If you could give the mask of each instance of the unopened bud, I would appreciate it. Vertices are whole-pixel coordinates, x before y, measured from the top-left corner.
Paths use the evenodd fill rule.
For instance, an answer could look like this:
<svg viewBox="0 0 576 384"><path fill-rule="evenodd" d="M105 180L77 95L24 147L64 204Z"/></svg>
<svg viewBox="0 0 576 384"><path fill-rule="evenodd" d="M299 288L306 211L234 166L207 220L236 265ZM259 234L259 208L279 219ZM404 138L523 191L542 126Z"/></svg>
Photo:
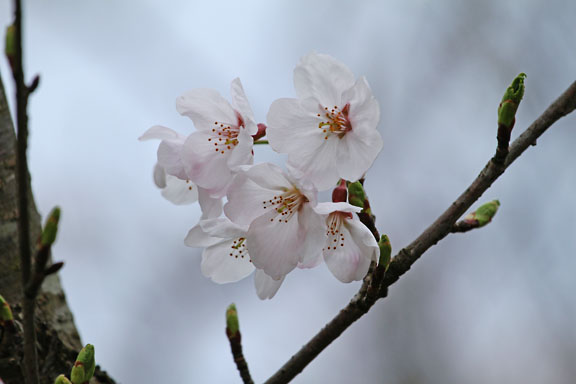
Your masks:
<svg viewBox="0 0 576 384"><path fill-rule="evenodd" d="M0 295L0 325L4 324L6 322L12 322L13 320L13 315L10 307L7 301Z"/></svg>
<svg viewBox="0 0 576 384"><path fill-rule="evenodd" d="M515 115L521 100L522 100L525 88L524 81L527 76L523 73L520 73L513 81L511 85L506 90L498 109L498 124L512 129L515 119Z"/></svg>
<svg viewBox="0 0 576 384"><path fill-rule="evenodd" d="M464 221L468 223L475 224L477 223L477 227L481 227L489 223L492 219L496 213L500 205L499 200L493 200L493 201L486 203L479 207L476 211L469 214L465 216Z"/></svg>
<svg viewBox="0 0 576 384"><path fill-rule="evenodd" d="M384 267L385 272L387 270L389 265L391 261L391 256L392 250L390 241L387 235L383 234L381 237L378 244L380 249L379 267Z"/></svg>
<svg viewBox="0 0 576 384"><path fill-rule="evenodd" d="M366 197L364 189L362 184L358 181L348 184L348 191L349 195L348 200L350 204L363 208L364 208L365 204Z"/></svg>
<svg viewBox="0 0 576 384"><path fill-rule="evenodd" d="M5 40L5 54L11 66L13 67L16 53L15 34L15 27L13 24L6 27Z"/></svg>
<svg viewBox="0 0 576 384"><path fill-rule="evenodd" d="M254 141L256 141L265 136L267 127L266 125L262 123L258 123L257 126L258 129L256 134L252 136Z"/></svg>
<svg viewBox="0 0 576 384"><path fill-rule="evenodd" d="M339 185L333 190L332 197L332 201L335 202L346 202L347 200L347 192L346 181L343 179L341 179Z"/></svg>
<svg viewBox="0 0 576 384"><path fill-rule="evenodd" d="M41 235L41 246L45 247L47 246L51 246L55 241L58 229L58 225L60 217L61 212L59 207L55 207L49 215Z"/></svg>
<svg viewBox="0 0 576 384"><path fill-rule="evenodd" d="M55 379L54 384L72 384L70 380L63 374L61 374Z"/></svg>
<svg viewBox="0 0 576 384"><path fill-rule="evenodd" d="M231 337L235 337L239 330L239 322L237 312L235 305L236 304L232 304L227 308L226 315L226 322L227 328L226 328L228 336Z"/></svg>
<svg viewBox="0 0 576 384"><path fill-rule="evenodd" d="M93 345L87 344L79 353L71 372L71 380L73 384L81 384L85 382L88 382L93 375L95 370L95 353Z"/></svg>

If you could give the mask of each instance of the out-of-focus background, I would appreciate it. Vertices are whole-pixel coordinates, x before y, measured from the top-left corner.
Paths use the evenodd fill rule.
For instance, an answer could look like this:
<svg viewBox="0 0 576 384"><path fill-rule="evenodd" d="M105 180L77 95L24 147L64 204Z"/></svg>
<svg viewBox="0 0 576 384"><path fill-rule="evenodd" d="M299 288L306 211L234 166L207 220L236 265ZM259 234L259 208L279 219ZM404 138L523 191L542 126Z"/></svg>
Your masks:
<svg viewBox="0 0 576 384"><path fill-rule="evenodd" d="M366 75L380 104L384 148L367 176L367 187L380 231L389 235L396 251L410 242L466 188L494 152L496 131L496 108L507 85L520 72L528 73L526 94L518 113L514 137L526 127L576 78L576 2L558 1L297 1L93 1L35 0L25 2L26 75L42 74L41 86L31 99L30 163L36 200L43 215L58 203L64 211L54 256L67 263L60 275L83 340L96 345L98 363L121 383L229 383L240 382L224 332L224 311L231 302L237 303L246 357L256 383L265 380L347 303L359 284L341 284L324 267L291 273L273 301L260 301L255 294L251 277L236 284L218 285L200 275L200 250L185 247L182 239L199 218L198 206L174 206L162 198L151 180L157 143L136 141L147 128L158 123L188 134L194 125L175 111L175 97L194 87L215 88L228 98L230 80L240 76L258 120L264 122L269 105L278 97L293 97L292 71L301 56L313 50L333 55L348 65L357 76ZM451 235L429 251L371 312L350 328L295 379L295 383L569 383L576 377L576 223L576 119L573 115L557 123L480 200L500 199L502 206L492 224L467 234ZM256 161L282 161L271 149L255 148ZM0 2L0 26L5 27L12 17L9 0ZM2 58L0 70L10 93L12 88L6 61Z"/></svg>

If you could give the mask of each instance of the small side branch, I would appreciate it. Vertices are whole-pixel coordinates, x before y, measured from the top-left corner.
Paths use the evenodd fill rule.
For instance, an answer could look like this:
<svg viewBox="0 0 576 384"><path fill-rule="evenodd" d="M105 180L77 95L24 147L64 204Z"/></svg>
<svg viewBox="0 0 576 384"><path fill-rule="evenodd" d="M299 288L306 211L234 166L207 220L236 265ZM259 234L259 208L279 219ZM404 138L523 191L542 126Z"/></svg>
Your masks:
<svg viewBox="0 0 576 384"><path fill-rule="evenodd" d="M244 384L254 384L250 374L248 366L243 354L241 339L241 334L239 330L239 323L236 308L234 304L231 304L226 311L226 321L227 323L226 332L231 348L233 358Z"/></svg>
<svg viewBox="0 0 576 384"><path fill-rule="evenodd" d="M456 220L464 214L477 199L481 196L515 159L519 157L541 135L555 122L576 109L576 82L574 82L559 98L546 109L544 113L533 122L527 130L518 137L510 147L507 155L501 165L491 159L478 176L466 190L442 215L408 246L400 251L392 260L380 286L379 292L379 299L387 296L388 288L398 280L419 259L422 254L449 234ZM377 299L369 300L357 294L354 299L331 320L326 326L307 343L285 364L271 377L267 380L266 384L288 383L297 375L325 348L338 337L354 322L368 312Z"/></svg>

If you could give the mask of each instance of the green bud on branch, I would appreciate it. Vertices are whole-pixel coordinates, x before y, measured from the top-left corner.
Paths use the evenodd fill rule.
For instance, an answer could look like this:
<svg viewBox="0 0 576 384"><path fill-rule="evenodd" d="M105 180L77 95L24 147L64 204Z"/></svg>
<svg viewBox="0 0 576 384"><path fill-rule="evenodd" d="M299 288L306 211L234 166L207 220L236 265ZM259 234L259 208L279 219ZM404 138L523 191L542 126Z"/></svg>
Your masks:
<svg viewBox="0 0 576 384"><path fill-rule="evenodd" d="M362 183L356 181L348 184L348 200L350 204L357 206L364 209L365 207L366 195Z"/></svg>
<svg viewBox="0 0 576 384"><path fill-rule="evenodd" d="M0 325L4 325L9 322L13 322L13 315L10 307L7 301L0 295Z"/></svg>
<svg viewBox="0 0 576 384"><path fill-rule="evenodd" d="M383 234L380 239L378 243L380 250L379 267L383 267L385 272L388 269L391 259L392 250L390 241L387 235Z"/></svg>
<svg viewBox="0 0 576 384"><path fill-rule="evenodd" d="M61 374L55 379L54 384L72 384L70 380L63 374Z"/></svg>
<svg viewBox="0 0 576 384"><path fill-rule="evenodd" d="M50 213L43 230L41 237L41 247L47 247L51 246L54 242L56 238L60 216L61 211L59 207L55 207Z"/></svg>
<svg viewBox="0 0 576 384"><path fill-rule="evenodd" d="M511 85L506 90L498 109L498 124L503 125L511 130L514 124L516 112L523 97L525 88L524 81L527 76L523 73L520 73L513 81Z"/></svg>
<svg viewBox="0 0 576 384"><path fill-rule="evenodd" d="M226 331L229 337L235 337L239 331L239 322L237 312L235 305L236 304L232 304L227 308L226 313Z"/></svg>
<svg viewBox="0 0 576 384"><path fill-rule="evenodd" d="M89 381L93 375L95 370L95 353L93 345L87 344L79 353L75 363L72 369L70 377L73 384L82 384Z"/></svg>
<svg viewBox="0 0 576 384"><path fill-rule="evenodd" d="M15 32L15 27L13 24L6 27L5 40L5 54L11 66L13 67L16 53Z"/></svg>
<svg viewBox="0 0 576 384"><path fill-rule="evenodd" d="M493 201L486 203L479 207L476 211L472 213L467 215L464 219L466 221L470 221L472 220L477 222L477 227L482 227L490 222L495 215L501 203L497 200L493 200Z"/></svg>

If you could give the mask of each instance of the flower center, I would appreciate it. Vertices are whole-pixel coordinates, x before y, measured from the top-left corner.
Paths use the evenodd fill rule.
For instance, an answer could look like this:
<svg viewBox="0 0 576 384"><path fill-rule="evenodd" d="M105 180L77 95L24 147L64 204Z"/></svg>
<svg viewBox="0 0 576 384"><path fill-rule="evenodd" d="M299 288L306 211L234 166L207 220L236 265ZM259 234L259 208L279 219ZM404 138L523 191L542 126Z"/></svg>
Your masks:
<svg viewBox="0 0 576 384"><path fill-rule="evenodd" d="M339 247L344 247L345 243L345 235L340 229L345 220L352 217L352 213L344 212L337 211L330 214L327 219L327 247L323 251L326 249L329 250L335 250Z"/></svg>
<svg viewBox="0 0 576 384"><path fill-rule="evenodd" d="M304 195L302 195L298 189L294 188L284 192L280 195L274 195L271 200L263 201L262 204L264 209L273 208L277 214L269 220L273 222L276 218L280 222L287 223L294 214L303 206L301 205L309 201Z"/></svg>
<svg viewBox="0 0 576 384"><path fill-rule="evenodd" d="M237 258L235 259L249 257L248 253L246 249L246 240L243 236L239 238L234 240L233 243L230 248L231 250L229 254L230 258L231 257ZM252 262L251 258L249 261Z"/></svg>
<svg viewBox="0 0 576 384"><path fill-rule="evenodd" d="M211 131L213 135L207 140L215 145L215 152L219 152L220 154L224 154L228 151L231 151L238 143L238 136L241 128L244 128L244 122L241 115L236 111L237 120L237 124L232 124L215 121L214 126Z"/></svg>
<svg viewBox="0 0 576 384"><path fill-rule="evenodd" d="M325 135L324 139L327 140L331 134L336 134L341 139L349 131L353 129L348 116L350 107L350 104L346 104L341 110L337 105L330 109L328 107L324 107L323 116L322 113L318 113L317 116L326 119L319 123L318 128L322 130Z"/></svg>

